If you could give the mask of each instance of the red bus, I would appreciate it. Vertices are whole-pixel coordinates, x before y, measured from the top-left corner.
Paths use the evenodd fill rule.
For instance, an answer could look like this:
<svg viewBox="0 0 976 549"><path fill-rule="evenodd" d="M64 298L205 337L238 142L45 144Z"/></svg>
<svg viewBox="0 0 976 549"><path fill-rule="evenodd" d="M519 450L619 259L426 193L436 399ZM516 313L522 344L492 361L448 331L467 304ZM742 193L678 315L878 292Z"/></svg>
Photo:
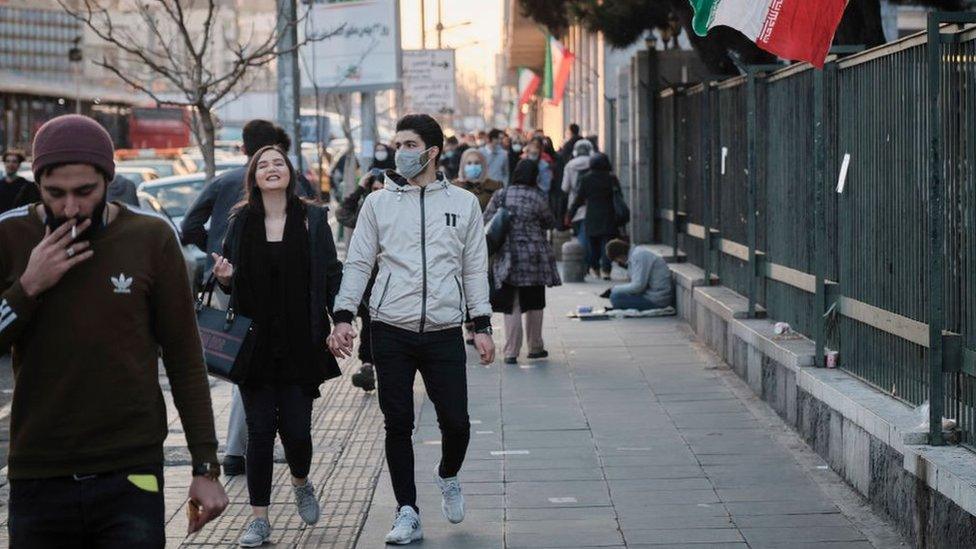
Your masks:
<svg viewBox="0 0 976 549"><path fill-rule="evenodd" d="M155 108L141 108L133 107L128 122L129 148L137 149L170 148L188 147L191 143L189 114L186 109L173 107Z"/></svg>

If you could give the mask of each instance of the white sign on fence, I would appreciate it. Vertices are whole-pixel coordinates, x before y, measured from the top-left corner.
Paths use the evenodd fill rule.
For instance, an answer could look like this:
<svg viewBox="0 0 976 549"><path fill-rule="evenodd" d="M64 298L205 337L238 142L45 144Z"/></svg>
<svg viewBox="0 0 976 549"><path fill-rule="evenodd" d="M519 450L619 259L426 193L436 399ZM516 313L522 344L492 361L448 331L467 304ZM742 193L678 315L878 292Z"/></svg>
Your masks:
<svg viewBox="0 0 976 549"><path fill-rule="evenodd" d="M456 110L455 63L455 51L451 49L427 50L404 50L402 57L402 80L404 99L404 106L407 112L435 114L452 114Z"/></svg>
<svg viewBox="0 0 976 549"><path fill-rule="evenodd" d="M320 92L329 93L384 90L397 87L399 80L400 40L399 33L399 0L314 0L306 19L299 27L299 33L310 37L327 34L341 28L338 34L326 39L312 42L303 47L301 54L304 59L301 63L303 86L307 89L317 84Z"/></svg>

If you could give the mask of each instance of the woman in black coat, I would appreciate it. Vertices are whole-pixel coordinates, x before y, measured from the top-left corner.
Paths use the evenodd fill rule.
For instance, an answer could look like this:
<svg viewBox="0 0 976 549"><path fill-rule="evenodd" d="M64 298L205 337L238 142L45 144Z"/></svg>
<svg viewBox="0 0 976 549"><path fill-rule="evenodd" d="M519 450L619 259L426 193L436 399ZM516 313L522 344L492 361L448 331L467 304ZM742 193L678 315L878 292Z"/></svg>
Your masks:
<svg viewBox="0 0 976 549"><path fill-rule="evenodd" d="M341 280L341 269L325 208L307 203L296 195L296 172L284 152L275 145L261 148L251 159L245 178L245 199L233 213L223 248L224 256L215 254L214 274L230 296L236 312L253 320L254 345L246 377L240 384L248 430L246 475L253 517L240 541L243 546L257 546L270 538L268 507L270 503L274 441L276 433L280 434L291 473L298 515L309 525L319 519L319 505L312 485L307 479L311 463L312 445L310 429L312 405L322 381L340 375L338 364L325 345L330 331L329 318Z"/></svg>
<svg viewBox="0 0 976 549"><path fill-rule="evenodd" d="M591 272L601 273L605 280L610 280L611 264L606 254L606 244L618 234L618 228L613 201L614 190L619 187L619 181L612 171L609 159L605 154L597 153L591 156L590 170L580 176L579 191L567 214L567 220L572 219L578 209L584 205L587 207L584 222L585 230L590 246L589 255Z"/></svg>

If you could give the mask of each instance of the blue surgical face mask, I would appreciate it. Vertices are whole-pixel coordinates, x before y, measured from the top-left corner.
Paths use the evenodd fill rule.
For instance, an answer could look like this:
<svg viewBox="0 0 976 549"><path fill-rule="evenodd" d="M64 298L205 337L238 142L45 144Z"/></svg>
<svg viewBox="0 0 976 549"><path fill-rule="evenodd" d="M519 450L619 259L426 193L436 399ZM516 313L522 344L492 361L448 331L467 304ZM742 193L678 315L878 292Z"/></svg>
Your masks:
<svg viewBox="0 0 976 549"><path fill-rule="evenodd" d="M514 143L512 146L512 150L517 153L522 151L523 146L519 143Z"/></svg>
<svg viewBox="0 0 976 549"><path fill-rule="evenodd" d="M481 177L482 171L482 166L479 164L468 164L464 166L464 170L465 178L469 180L475 180Z"/></svg>
<svg viewBox="0 0 976 549"><path fill-rule="evenodd" d="M530 160L537 161L539 160L540 156L538 153L531 153L527 155Z"/></svg>
<svg viewBox="0 0 976 549"><path fill-rule="evenodd" d="M402 149L396 151L395 158L396 169L399 174L408 179L412 179L422 172L426 167L430 160L427 155L429 148L422 151L413 151Z"/></svg>

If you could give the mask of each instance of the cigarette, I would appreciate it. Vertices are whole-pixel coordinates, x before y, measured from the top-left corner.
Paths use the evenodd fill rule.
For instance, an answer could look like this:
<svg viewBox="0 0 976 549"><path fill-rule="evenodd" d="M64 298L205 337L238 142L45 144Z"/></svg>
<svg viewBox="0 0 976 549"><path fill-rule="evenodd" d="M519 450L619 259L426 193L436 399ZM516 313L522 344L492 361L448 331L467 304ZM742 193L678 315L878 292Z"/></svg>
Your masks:
<svg viewBox="0 0 976 549"><path fill-rule="evenodd" d="M75 239L77 235L76 229L76 225L73 225L71 229L71 235L72 239Z"/></svg>

